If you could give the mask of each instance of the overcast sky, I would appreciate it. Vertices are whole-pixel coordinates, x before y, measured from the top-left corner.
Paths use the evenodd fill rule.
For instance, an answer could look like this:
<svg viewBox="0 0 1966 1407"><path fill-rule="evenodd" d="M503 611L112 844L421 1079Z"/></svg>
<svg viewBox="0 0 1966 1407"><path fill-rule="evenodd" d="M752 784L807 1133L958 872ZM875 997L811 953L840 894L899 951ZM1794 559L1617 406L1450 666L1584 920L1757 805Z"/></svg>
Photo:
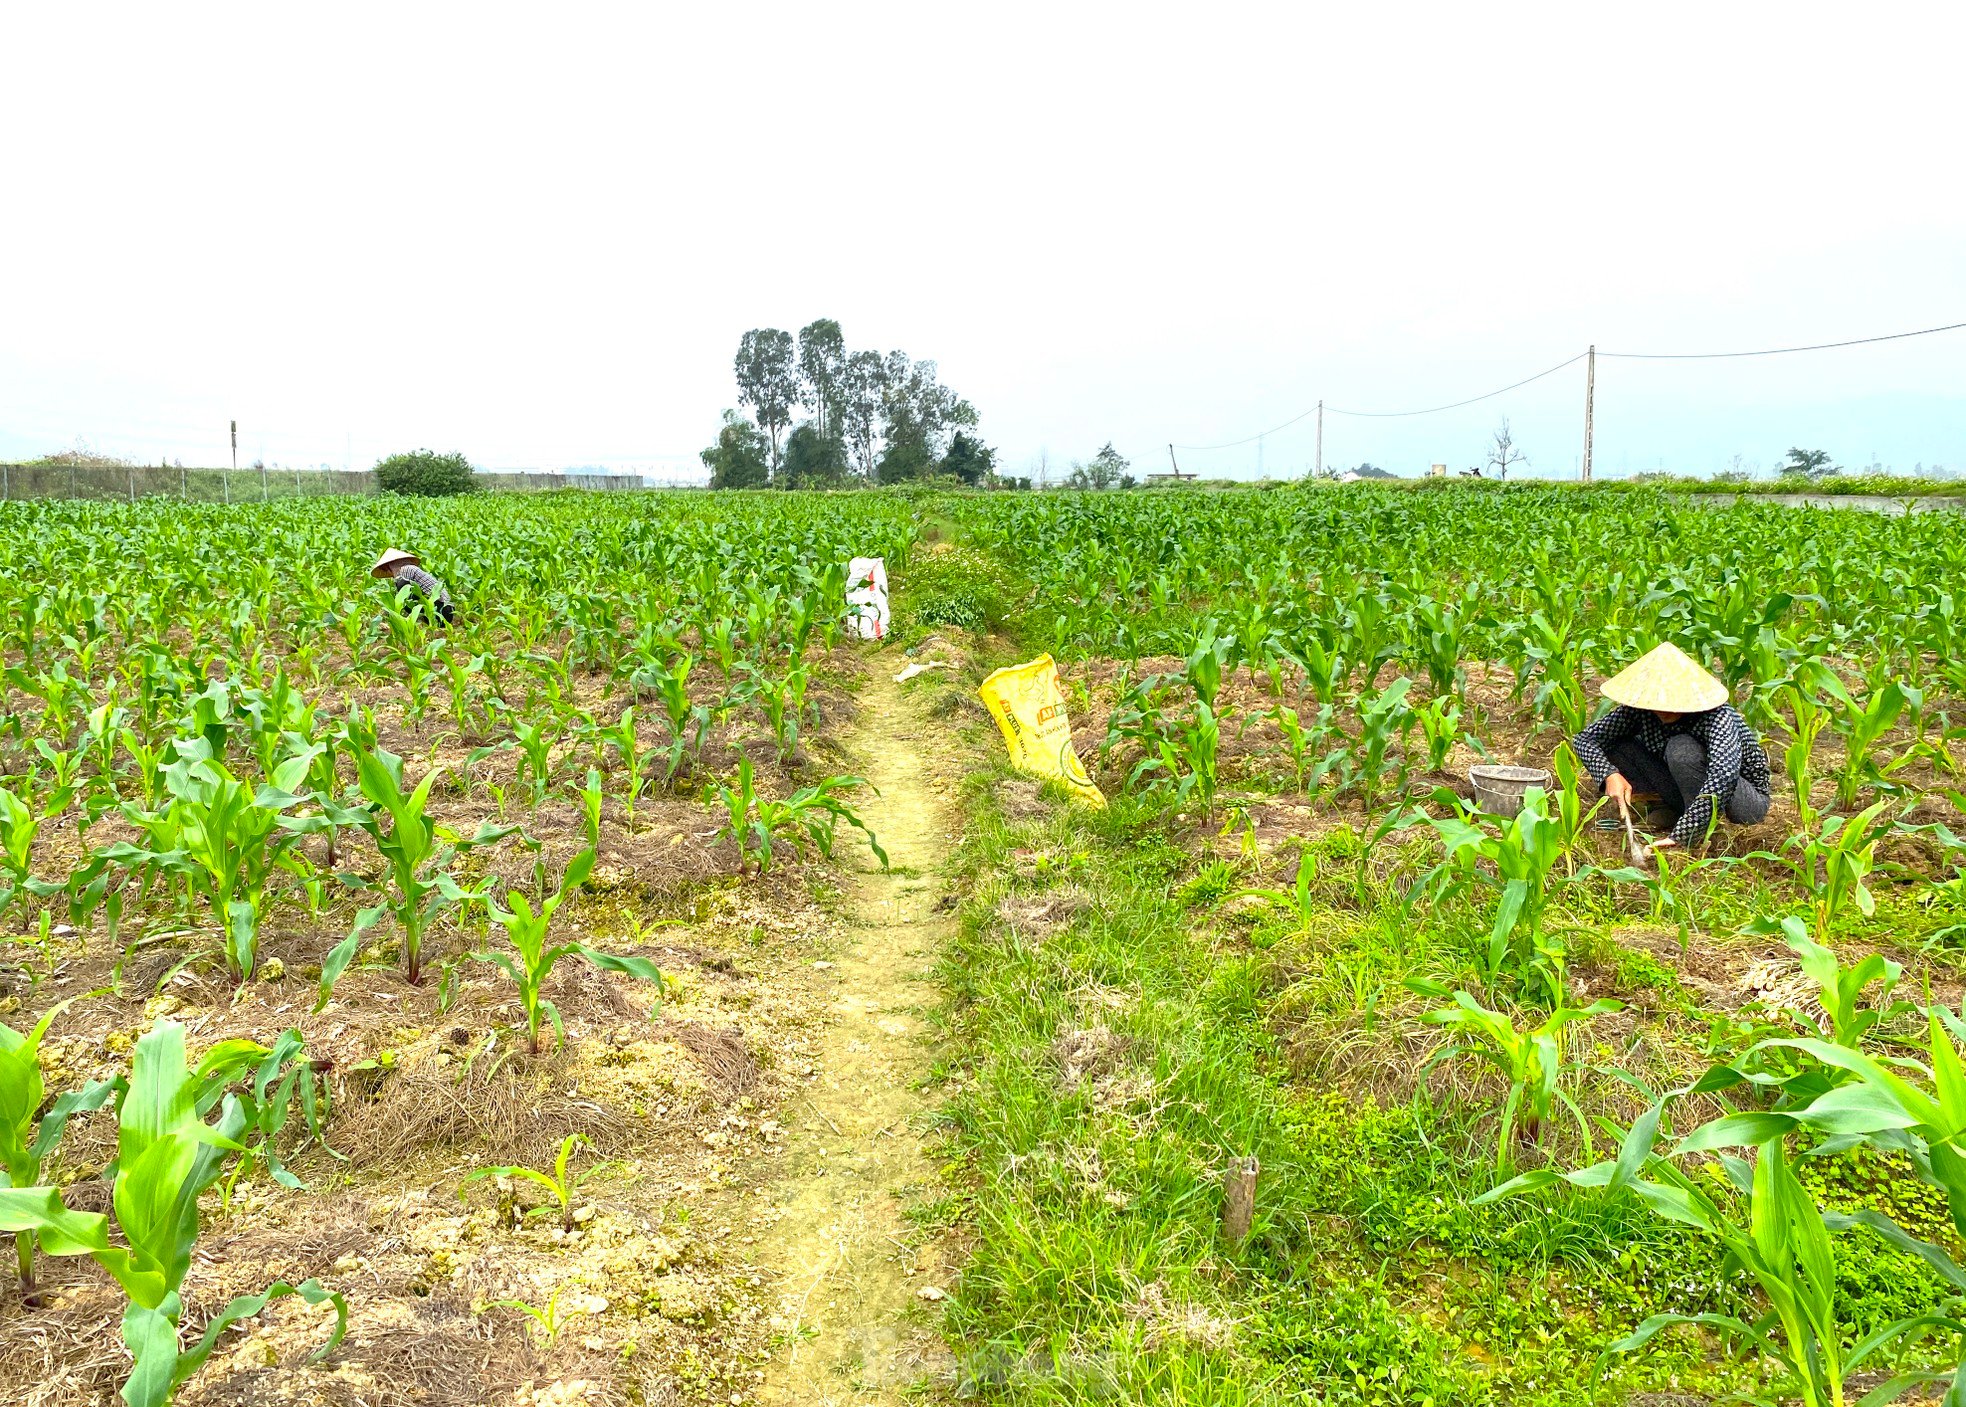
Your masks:
<svg viewBox="0 0 1966 1407"><path fill-rule="evenodd" d="M19 458L74 443L133 458L223 463L227 420L240 421L240 461L364 466L400 447L460 448L487 468L604 464L690 474L734 393L730 358L744 329L836 317L851 344L936 359L1013 472L1047 455L1055 473L1110 440L1145 468L1163 467L1167 446L1242 440L1314 405L1396 411L1477 396L1584 350L1729 351L1873 335L1966 320L1966 101L1958 88L1966 6L1713 4L1644 6L527 6L9 6L0 22L0 455ZM1843 463L1966 467L1966 331L1869 347L1735 362L1599 362L1595 444L1601 471L1773 464L1791 444L1826 447ZM1573 474L1582 438L1582 364L1503 397L1436 417L1325 420L1327 463L1465 467L1503 414L1539 473ZM1263 468L1296 473L1313 457L1314 416L1262 442ZM1184 453L1183 468L1250 474L1259 447Z"/></svg>

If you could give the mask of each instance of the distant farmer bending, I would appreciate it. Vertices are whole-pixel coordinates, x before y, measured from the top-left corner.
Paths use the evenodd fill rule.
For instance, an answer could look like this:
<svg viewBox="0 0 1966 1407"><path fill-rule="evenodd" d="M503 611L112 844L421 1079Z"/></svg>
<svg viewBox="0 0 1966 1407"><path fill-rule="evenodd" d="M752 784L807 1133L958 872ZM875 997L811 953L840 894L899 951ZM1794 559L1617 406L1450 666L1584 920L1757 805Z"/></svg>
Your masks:
<svg viewBox="0 0 1966 1407"><path fill-rule="evenodd" d="M1730 821L1748 825L1764 819L1770 806L1770 771L1758 738L1728 701L1727 687L1672 644L1664 643L1602 685L1602 694L1619 705L1571 739L1572 749L1609 799L1628 809L1635 789L1655 795L1674 817L1669 836L1656 842L1656 846L1689 845L1705 838L1719 810Z"/></svg>
<svg viewBox="0 0 1966 1407"><path fill-rule="evenodd" d="M444 583L422 567L416 555L392 547L384 552L371 569L371 576L390 580L395 588L413 587L420 599L417 603L428 613L448 625L454 618L454 610Z"/></svg>

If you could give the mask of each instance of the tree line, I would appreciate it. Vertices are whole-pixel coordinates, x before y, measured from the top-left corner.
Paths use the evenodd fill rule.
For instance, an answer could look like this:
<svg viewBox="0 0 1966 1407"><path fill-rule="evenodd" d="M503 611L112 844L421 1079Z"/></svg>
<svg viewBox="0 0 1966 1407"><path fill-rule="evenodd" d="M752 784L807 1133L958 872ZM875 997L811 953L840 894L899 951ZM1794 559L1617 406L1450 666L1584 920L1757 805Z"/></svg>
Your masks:
<svg viewBox="0 0 1966 1407"><path fill-rule="evenodd" d="M892 484L950 475L971 486L993 481L995 452L971 432L978 421L974 406L940 382L934 360L913 361L904 352L849 351L837 320L817 319L794 334L772 327L744 332L733 362L740 409L726 410L715 444L700 452L714 488L821 487L864 481Z"/></svg>

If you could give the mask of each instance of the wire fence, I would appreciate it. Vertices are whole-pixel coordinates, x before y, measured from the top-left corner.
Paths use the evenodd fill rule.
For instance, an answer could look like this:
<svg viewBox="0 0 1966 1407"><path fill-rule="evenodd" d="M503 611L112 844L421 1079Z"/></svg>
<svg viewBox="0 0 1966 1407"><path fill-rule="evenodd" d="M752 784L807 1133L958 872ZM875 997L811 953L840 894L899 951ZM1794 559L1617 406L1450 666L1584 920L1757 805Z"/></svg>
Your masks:
<svg viewBox="0 0 1966 1407"><path fill-rule="evenodd" d="M37 464L0 464L0 499L69 499L134 502L140 498L169 497L202 502L253 502L302 497L338 497L374 495L377 491L374 472L272 468L214 469L156 466ZM640 490L644 485L641 476L568 473L478 473L473 477L480 488L498 492L535 492L565 489L600 491Z"/></svg>

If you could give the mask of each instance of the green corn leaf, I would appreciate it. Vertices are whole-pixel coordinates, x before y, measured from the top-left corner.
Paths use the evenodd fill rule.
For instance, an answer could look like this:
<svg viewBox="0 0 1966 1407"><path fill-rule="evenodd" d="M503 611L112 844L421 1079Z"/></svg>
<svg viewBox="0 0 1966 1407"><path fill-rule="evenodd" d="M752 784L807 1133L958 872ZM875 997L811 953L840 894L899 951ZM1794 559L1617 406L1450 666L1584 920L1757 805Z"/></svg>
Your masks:
<svg viewBox="0 0 1966 1407"><path fill-rule="evenodd" d="M610 954L584 945L573 945L573 949L596 967L603 970L617 972L656 983L659 991L663 978L658 966L646 958Z"/></svg>
<svg viewBox="0 0 1966 1407"><path fill-rule="evenodd" d="M66 1207L56 1189L46 1187L0 1188L0 1232L29 1232L38 1234L41 1247L49 1255L64 1256L92 1255L109 1251L108 1218L103 1214L74 1212Z"/></svg>
<svg viewBox="0 0 1966 1407"><path fill-rule="evenodd" d="M122 1323L122 1337L132 1356L132 1368L121 1394L128 1407L167 1407L179 1383L178 1370L179 1355L178 1318L181 1311L178 1295L174 1292L163 1297L164 1302L152 1307L133 1302L126 1309Z"/></svg>
<svg viewBox="0 0 1966 1407"><path fill-rule="evenodd" d="M336 1311L336 1324L327 1343L309 1355L308 1362L318 1362L326 1358L341 1342L347 1332L348 1314L346 1300L340 1293L329 1290L313 1278L296 1285L278 1281L259 1294L235 1297L211 1320L198 1344L178 1357L173 1373L172 1388L181 1385L208 1359L223 1332L236 1322L258 1315L273 1300L296 1294L309 1305L332 1304Z"/></svg>
<svg viewBox="0 0 1966 1407"><path fill-rule="evenodd" d="M323 963L320 983L313 1011L318 1013L324 1010L331 998L335 984L359 952L361 940L371 928L390 912L387 904L359 910L354 926L348 935L332 949Z"/></svg>

